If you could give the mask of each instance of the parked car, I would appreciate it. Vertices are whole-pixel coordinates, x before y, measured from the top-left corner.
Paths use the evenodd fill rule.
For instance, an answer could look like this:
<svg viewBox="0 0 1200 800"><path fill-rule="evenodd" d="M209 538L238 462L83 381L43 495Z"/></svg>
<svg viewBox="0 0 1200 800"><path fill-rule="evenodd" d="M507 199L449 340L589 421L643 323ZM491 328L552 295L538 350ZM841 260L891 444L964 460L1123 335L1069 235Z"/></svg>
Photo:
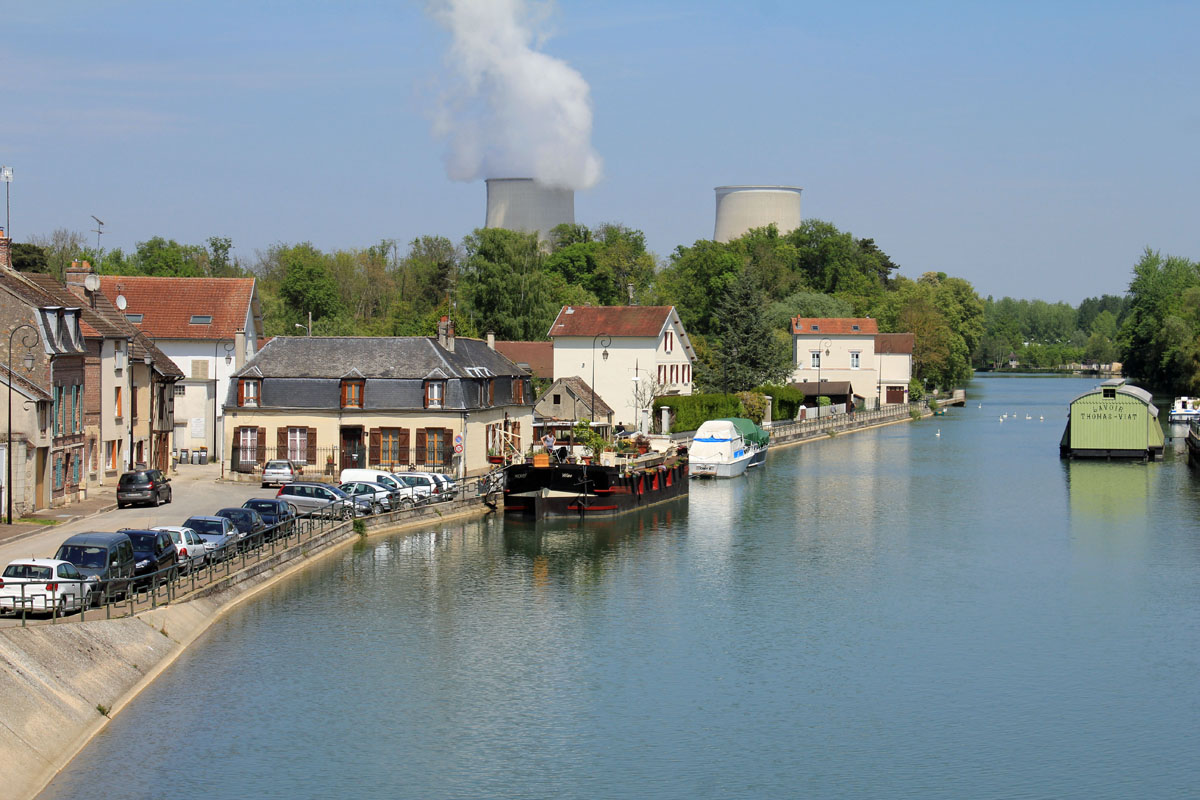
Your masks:
<svg viewBox="0 0 1200 800"><path fill-rule="evenodd" d="M274 485L281 485L294 481L302 475L302 467L295 462L287 460L269 460L264 466L262 474L262 489Z"/></svg>
<svg viewBox="0 0 1200 800"><path fill-rule="evenodd" d="M221 561L235 554L240 535L237 528L229 518L219 516L197 515L187 519L182 526L194 530L204 541L211 562Z"/></svg>
<svg viewBox="0 0 1200 800"><path fill-rule="evenodd" d="M365 498L371 505L372 513L380 513L393 510L393 501L395 501L395 508L399 508L401 504L401 498L395 495L391 489L383 484L365 481L351 481L342 484L339 488L350 496Z"/></svg>
<svg viewBox="0 0 1200 800"><path fill-rule="evenodd" d="M56 551L55 559L69 561L86 577L91 576L96 578L96 594L94 600L104 597L124 597L128 592L129 584L134 575L136 559L130 538L123 533L101 532L86 532L69 536Z"/></svg>
<svg viewBox="0 0 1200 800"><path fill-rule="evenodd" d="M189 573L194 569L202 568L209 560L207 544L199 534L190 528L179 526L154 526L151 530L166 532L170 536L178 555L178 564L182 573Z"/></svg>
<svg viewBox="0 0 1200 800"><path fill-rule="evenodd" d="M116 495L118 509L136 503L144 503L157 506L164 502L171 503L172 491L169 479L158 469L143 469L123 473L119 479Z"/></svg>
<svg viewBox="0 0 1200 800"><path fill-rule="evenodd" d="M135 558L135 585L141 588L150 588L161 582L168 582L174 579L178 572L178 554L167 532L155 530L123 529L119 531L127 535L132 542Z"/></svg>
<svg viewBox="0 0 1200 800"><path fill-rule="evenodd" d="M253 546L261 543L263 532L268 528L261 516L254 510L242 507L221 508L214 515L230 519L238 529L240 542L245 546Z"/></svg>
<svg viewBox="0 0 1200 800"><path fill-rule="evenodd" d="M413 491L414 501L419 502L432 502L436 499L435 495L439 488L432 478L427 474L415 472L407 472L403 473L394 473L394 477L401 481Z"/></svg>
<svg viewBox="0 0 1200 800"><path fill-rule="evenodd" d="M354 516L363 516L370 513L371 508L368 500L354 498L342 491L338 487L316 482L294 482L281 487L276 496L294 505L301 514L311 513L332 518L349 519Z"/></svg>
<svg viewBox="0 0 1200 800"><path fill-rule="evenodd" d="M425 473L435 480L439 487L438 493L442 499L449 500L453 499L457 496L459 489L457 482L448 475L441 473Z"/></svg>
<svg viewBox="0 0 1200 800"><path fill-rule="evenodd" d="M72 610L79 610L89 603L97 582L95 576L84 576L71 562L59 559L31 558L11 562L0 575L0 612L36 611L65 613Z"/></svg>
<svg viewBox="0 0 1200 800"><path fill-rule="evenodd" d="M400 481L393 475L384 471L375 469L350 468L342 470L338 483L343 484L351 482L365 482L381 484L399 494L412 497L412 493L404 483Z"/></svg>
<svg viewBox="0 0 1200 800"><path fill-rule="evenodd" d="M278 498L256 498L245 501L242 507L257 512L269 529L273 529L267 536L282 536L293 532L296 524L296 509L285 500Z"/></svg>

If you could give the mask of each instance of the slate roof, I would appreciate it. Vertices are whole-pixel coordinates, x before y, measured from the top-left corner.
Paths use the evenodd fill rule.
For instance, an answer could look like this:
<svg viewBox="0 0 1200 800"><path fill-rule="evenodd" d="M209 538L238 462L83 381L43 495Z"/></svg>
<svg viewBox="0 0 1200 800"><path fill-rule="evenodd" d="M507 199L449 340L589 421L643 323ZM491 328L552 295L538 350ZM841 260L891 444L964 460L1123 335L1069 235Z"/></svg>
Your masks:
<svg viewBox="0 0 1200 800"><path fill-rule="evenodd" d="M597 394L595 398L595 413L591 410L592 392L591 386L578 376L571 376L558 379L553 384L542 396L538 401L540 403L557 390L564 388L577 399L578 411L586 413L577 413L578 418L586 418L597 421L605 419L614 414L614 410Z"/></svg>
<svg viewBox="0 0 1200 800"><path fill-rule="evenodd" d="M792 321L792 334L797 335L871 335L878 334L877 320L870 318L807 318L795 317Z"/></svg>
<svg viewBox="0 0 1200 800"><path fill-rule="evenodd" d="M399 378L423 380L428 377L463 378L481 378L489 375L467 371L483 369L496 376L525 377L527 373L481 340L456 337L454 353L441 346L436 337L333 337L277 336L268 341L235 375L239 376L260 375L264 378L324 378L339 379L355 369L366 378Z"/></svg>
<svg viewBox="0 0 1200 800"><path fill-rule="evenodd" d="M527 364L532 374L537 377L542 378L553 379L553 343L548 341L544 342L524 341L495 341L495 349L509 359L518 365Z"/></svg>
<svg viewBox="0 0 1200 800"><path fill-rule="evenodd" d="M592 336L601 333L616 337L657 337L662 331L673 310L672 306L563 306L549 331L548 336Z"/></svg>
<svg viewBox="0 0 1200 800"><path fill-rule="evenodd" d="M178 277L112 276L101 275L101 290L114 305L118 295L123 295L127 302L124 314L143 314L142 320L136 327L157 339L191 339L210 340L231 337L244 328L248 309L257 319L261 315L253 278L200 278ZM195 315L212 316L211 324L193 324L189 321Z"/></svg>
<svg viewBox="0 0 1200 800"><path fill-rule="evenodd" d="M877 354L912 354L915 343L915 336L911 333L893 333L889 334L875 334L875 350Z"/></svg>

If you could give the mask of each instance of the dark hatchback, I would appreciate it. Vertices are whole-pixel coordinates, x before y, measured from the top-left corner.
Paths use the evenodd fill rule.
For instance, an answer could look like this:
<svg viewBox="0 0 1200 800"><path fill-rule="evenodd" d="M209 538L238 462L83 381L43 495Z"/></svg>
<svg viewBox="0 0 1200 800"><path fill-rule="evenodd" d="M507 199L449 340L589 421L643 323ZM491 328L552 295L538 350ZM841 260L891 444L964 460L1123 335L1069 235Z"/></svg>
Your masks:
<svg viewBox="0 0 1200 800"><path fill-rule="evenodd" d="M120 532L128 536L133 546L135 563L134 567L135 583L139 588L149 587L155 583L171 581L177 573L178 554L169 534L165 531L122 529Z"/></svg>
<svg viewBox="0 0 1200 800"><path fill-rule="evenodd" d="M145 503L157 506L163 503L171 503L172 493L169 479L158 469L146 469L122 473L119 479L116 495L118 509L136 503Z"/></svg>
<svg viewBox="0 0 1200 800"><path fill-rule="evenodd" d="M262 517L255 510L240 508L225 508L215 512L215 516L227 518L234 524L238 531L240 540L244 546L252 546L258 544L261 537L253 540L249 538L266 531L267 526Z"/></svg>
<svg viewBox="0 0 1200 800"><path fill-rule="evenodd" d="M246 501L241 508L256 511L268 527L273 529L269 535L274 536L283 536L293 532L296 524L296 513L292 506L285 501L277 498L257 498Z"/></svg>

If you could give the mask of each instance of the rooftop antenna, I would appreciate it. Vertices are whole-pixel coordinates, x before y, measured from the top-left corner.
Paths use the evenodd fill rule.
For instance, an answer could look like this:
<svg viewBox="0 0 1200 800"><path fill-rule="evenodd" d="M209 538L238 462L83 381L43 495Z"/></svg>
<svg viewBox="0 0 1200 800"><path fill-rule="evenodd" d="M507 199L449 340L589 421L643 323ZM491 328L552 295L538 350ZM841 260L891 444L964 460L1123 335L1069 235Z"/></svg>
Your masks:
<svg viewBox="0 0 1200 800"><path fill-rule="evenodd" d="M105 223L99 219L94 215L89 215L94 219L97 224L97 228L91 230L97 234L97 254L99 254L100 248L100 236L104 233L102 229Z"/></svg>

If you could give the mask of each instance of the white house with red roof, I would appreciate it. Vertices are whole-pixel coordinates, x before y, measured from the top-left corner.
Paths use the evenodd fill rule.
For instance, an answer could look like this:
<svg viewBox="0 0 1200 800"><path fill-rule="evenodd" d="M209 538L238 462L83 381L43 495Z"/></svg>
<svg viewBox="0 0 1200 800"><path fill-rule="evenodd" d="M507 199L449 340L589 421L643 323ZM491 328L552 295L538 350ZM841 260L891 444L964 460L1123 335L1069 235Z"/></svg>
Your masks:
<svg viewBox="0 0 1200 800"><path fill-rule="evenodd" d="M206 447L209 459L221 457L223 412L221 407L231 377L256 352L258 340L262 333L262 313L254 278L210 278L119 276L100 276L102 293L124 314L127 320L151 338L156 346L181 369L185 377L175 385L175 424L172 449L191 453Z"/></svg>
<svg viewBox="0 0 1200 800"><path fill-rule="evenodd" d="M614 410L614 423L647 430L653 398L665 395L690 395L692 391L692 369L696 354L674 306L564 306L547 333L553 344L554 376L579 376Z"/></svg>
<svg viewBox="0 0 1200 800"><path fill-rule="evenodd" d="M806 401L823 395L870 407L907 401L912 369L913 334L879 334L877 320L870 318L797 318L792 319L794 369L792 381L806 394Z"/></svg>

